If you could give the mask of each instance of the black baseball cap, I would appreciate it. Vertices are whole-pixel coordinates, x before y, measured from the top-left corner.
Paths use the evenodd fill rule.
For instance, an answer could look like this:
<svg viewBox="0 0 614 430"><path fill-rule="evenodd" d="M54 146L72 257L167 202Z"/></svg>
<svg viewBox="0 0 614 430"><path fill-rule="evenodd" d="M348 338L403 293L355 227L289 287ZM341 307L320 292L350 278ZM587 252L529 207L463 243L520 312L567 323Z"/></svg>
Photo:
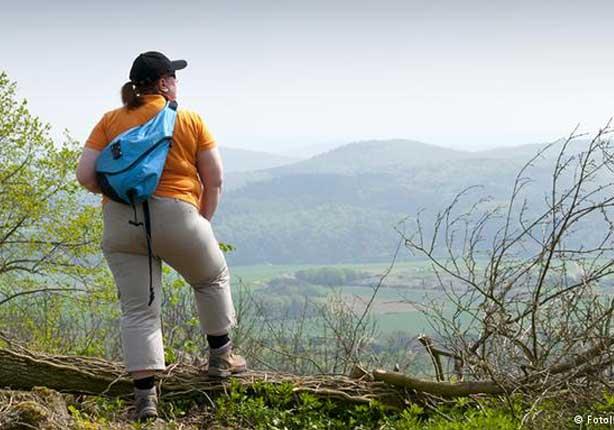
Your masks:
<svg viewBox="0 0 614 430"><path fill-rule="evenodd" d="M130 80L134 83L147 83L154 82L162 76L183 69L187 67L187 62L184 60L176 60L172 61L162 53L154 51L148 51L150 52L141 53L134 61L131 68L129 76Z"/></svg>

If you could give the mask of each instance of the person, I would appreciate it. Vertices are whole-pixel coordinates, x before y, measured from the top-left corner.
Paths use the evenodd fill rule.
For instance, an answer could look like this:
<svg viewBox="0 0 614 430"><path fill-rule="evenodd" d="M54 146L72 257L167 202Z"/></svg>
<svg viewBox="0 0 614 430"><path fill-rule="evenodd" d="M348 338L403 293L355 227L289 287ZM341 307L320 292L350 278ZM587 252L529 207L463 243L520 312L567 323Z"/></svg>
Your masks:
<svg viewBox="0 0 614 430"><path fill-rule="evenodd" d="M209 346L208 375L226 377L246 370L246 359L234 353L229 331L236 323L235 311L231 295L229 270L210 223L220 200L222 190L223 164L215 141L199 114L178 108L170 150L157 189L149 201L151 220L151 246L153 257L153 302L149 305L149 262L147 245L142 223L129 222L135 217L132 207L103 197L104 230L101 249L116 282L122 312L120 328L125 365L134 382L136 419L141 420L157 416L157 398L154 375L165 368L161 321L161 261L165 262L177 271L193 288L200 324ZM188 66L185 60L172 61L160 52L151 51L140 54L134 61L129 74L130 81L121 88L123 107L107 112L95 126L86 142L77 167L77 181L92 193L100 193L95 170L97 157L107 144L124 131L147 122L163 109L167 101L176 101L177 85L176 72ZM143 221L143 208L138 205L136 216Z"/></svg>

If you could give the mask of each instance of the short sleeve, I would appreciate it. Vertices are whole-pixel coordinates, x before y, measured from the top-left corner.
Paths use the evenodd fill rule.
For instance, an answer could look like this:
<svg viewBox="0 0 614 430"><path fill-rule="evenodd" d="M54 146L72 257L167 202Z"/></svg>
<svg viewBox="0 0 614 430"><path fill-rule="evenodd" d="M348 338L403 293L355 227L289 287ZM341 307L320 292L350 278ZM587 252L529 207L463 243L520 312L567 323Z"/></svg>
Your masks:
<svg viewBox="0 0 614 430"><path fill-rule="evenodd" d="M216 147L216 142L213 136L205 123L200 116L201 115L196 115L197 121L196 127L197 131L197 150L199 151L208 150Z"/></svg>
<svg viewBox="0 0 614 430"><path fill-rule="evenodd" d="M105 131L105 116L103 116L93 129L85 144L85 147L100 151L104 149L108 143L107 137Z"/></svg>

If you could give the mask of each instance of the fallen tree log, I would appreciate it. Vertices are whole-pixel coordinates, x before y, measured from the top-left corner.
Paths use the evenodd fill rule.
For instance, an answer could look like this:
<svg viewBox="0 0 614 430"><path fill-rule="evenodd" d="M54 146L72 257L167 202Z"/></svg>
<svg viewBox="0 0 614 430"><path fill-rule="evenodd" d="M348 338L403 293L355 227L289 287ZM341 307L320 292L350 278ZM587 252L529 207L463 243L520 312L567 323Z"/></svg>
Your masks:
<svg viewBox="0 0 614 430"><path fill-rule="evenodd" d="M572 379L586 375L586 370L594 369L603 370L614 363L614 355L611 349L614 345L614 338L611 337L584 351L571 357L565 362L557 364L515 380L508 380L505 385L491 381L472 381L453 383L431 381L414 378L410 376L395 372L389 372L382 370L373 370L373 376L375 380L417 391L443 397L463 397L475 394L502 395L519 389L541 392L548 386L552 387L562 385Z"/></svg>
<svg viewBox="0 0 614 430"><path fill-rule="evenodd" d="M381 370L374 370L373 375L375 380L384 382L389 384L439 396L446 397L463 397L476 394L485 394L496 395L505 393L504 388L494 382L486 381L460 382L456 383L438 382L419 379L408 376L400 373Z"/></svg>
<svg viewBox="0 0 614 430"><path fill-rule="evenodd" d="M300 376L278 372L250 371L233 378L240 384L249 387L264 382L275 384L287 383L292 384L295 393L307 392L319 397L324 397L352 403L369 403L375 400L390 407L403 407L408 404L432 396L452 398L476 394L499 395L513 390L514 386L506 387L491 381L472 381L452 383L423 380L399 373L376 370L370 373L363 370L352 377L339 375ZM92 357L51 355L32 351L11 343L6 347L0 347L0 388L4 387L19 390L29 390L37 386L44 386L58 391L77 394L115 396L130 396L134 388L122 364ZM203 368L186 363L168 365L167 370L158 375L161 398L191 398L200 396L208 398L228 391L230 381L208 377ZM530 385L541 374L537 373L517 382L516 386L524 384ZM553 375L572 366L567 363L550 369L549 375ZM579 358L570 361L574 364ZM595 353L592 349L586 352Z"/></svg>
<svg viewBox="0 0 614 430"><path fill-rule="evenodd" d="M44 386L58 391L76 394L115 396L131 396L134 388L122 364L91 357L49 355L41 353L36 353L20 347L10 348L0 348L0 387L21 390L29 390L37 386ZM420 396L405 389L373 380L369 377L357 379L339 375L299 376L281 373L256 371L242 374L234 379L243 385L249 387L261 382L276 383L291 383L296 393L308 392L316 396L354 403L369 403L375 400L391 407L403 407ZM203 397L207 399L228 391L230 384L229 380L223 380L206 376L201 368L187 364L171 364L159 376L159 387L162 398L190 398Z"/></svg>

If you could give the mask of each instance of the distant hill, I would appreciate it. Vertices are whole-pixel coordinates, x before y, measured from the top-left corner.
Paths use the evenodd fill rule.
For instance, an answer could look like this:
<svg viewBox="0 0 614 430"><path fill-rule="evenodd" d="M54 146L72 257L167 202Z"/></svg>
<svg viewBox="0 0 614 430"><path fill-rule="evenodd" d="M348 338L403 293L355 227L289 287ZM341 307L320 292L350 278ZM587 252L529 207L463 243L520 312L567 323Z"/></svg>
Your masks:
<svg viewBox="0 0 614 430"><path fill-rule="evenodd" d="M310 145L302 146L295 147L295 146L288 147L288 149L283 149L278 153L291 157L298 157L304 159L310 158L312 157L331 150L342 145L344 143L334 142L328 142L326 143L319 143Z"/></svg>
<svg viewBox="0 0 614 430"><path fill-rule="evenodd" d="M275 263L273 264L364 262L389 261L399 238L393 227L405 218L414 216L419 209L426 209L425 216L430 217L450 202L459 191L474 185L481 185L480 196L492 196L492 205L508 200L516 173L540 148L535 146L476 152L459 151L409 140L372 140L348 144L306 160L258 171L232 174L215 221L218 238L234 245L237 249L227 257L235 264ZM533 166L530 173L534 182L529 194L536 201L543 201L543 192L549 185L553 151Z"/></svg>
<svg viewBox="0 0 614 430"><path fill-rule="evenodd" d="M296 158L256 151L220 146L220 151L224 164L224 170L229 173L236 172L243 172L266 169L296 162L300 158Z"/></svg>
<svg viewBox="0 0 614 430"><path fill-rule="evenodd" d="M352 175L371 172L392 173L405 170L409 167L422 165L449 160L458 160L476 156L468 152L457 151L437 146L409 140L387 140L383 141L371 140L343 145L308 159L286 164L279 167L250 172L243 172L236 175L234 171L226 177L227 190L232 190L242 187L249 183L270 180L276 177L294 176L300 174L315 175L322 174L345 175Z"/></svg>
<svg viewBox="0 0 614 430"><path fill-rule="evenodd" d="M548 143L535 143L509 147L503 147L473 152L469 153L476 157L480 157L490 159L518 159L527 161L536 155L540 150L545 149L549 144L554 146L544 154L544 158L552 160L558 155L558 151L566 140L562 138ZM581 139L577 138L569 143L566 150L567 154L576 154L587 149L589 141L586 139Z"/></svg>
<svg viewBox="0 0 614 430"><path fill-rule="evenodd" d="M370 172L382 170L401 169L426 163L469 158L472 154L410 140L389 140L383 141L371 140L357 142L341 146L303 161L291 165L287 165L273 170L272 174L293 174L297 172L320 173L351 174Z"/></svg>

